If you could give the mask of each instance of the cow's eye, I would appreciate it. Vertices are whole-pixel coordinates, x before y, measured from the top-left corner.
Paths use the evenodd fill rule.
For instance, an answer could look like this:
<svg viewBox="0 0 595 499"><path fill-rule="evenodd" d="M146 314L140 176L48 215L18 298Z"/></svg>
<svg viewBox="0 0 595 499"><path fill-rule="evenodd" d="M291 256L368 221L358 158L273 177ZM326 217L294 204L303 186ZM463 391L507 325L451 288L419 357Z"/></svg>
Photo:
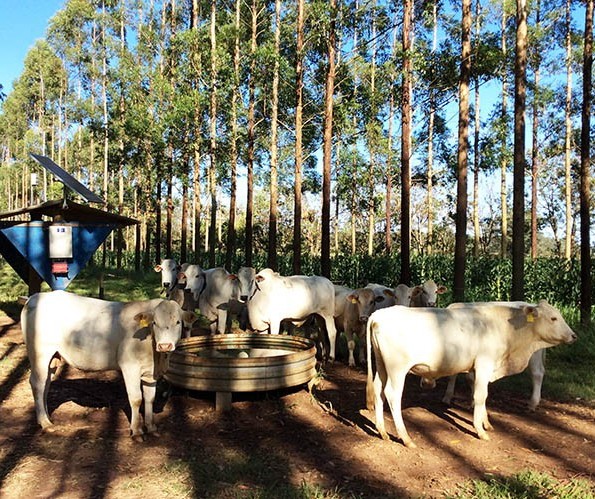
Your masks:
<svg viewBox="0 0 595 499"><path fill-rule="evenodd" d="M551 319L552 321L556 321L559 319L556 317L552 317Z"/></svg>
<svg viewBox="0 0 595 499"><path fill-rule="evenodd" d="M176 325L179 325L181 322L179 319L176 323Z"/></svg>

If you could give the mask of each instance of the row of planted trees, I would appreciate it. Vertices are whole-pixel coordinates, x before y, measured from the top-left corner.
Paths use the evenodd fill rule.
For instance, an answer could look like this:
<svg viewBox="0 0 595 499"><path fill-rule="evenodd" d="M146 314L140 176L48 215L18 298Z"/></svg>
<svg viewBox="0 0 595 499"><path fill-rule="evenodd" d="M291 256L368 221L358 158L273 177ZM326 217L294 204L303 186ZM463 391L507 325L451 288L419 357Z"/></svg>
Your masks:
<svg viewBox="0 0 595 499"><path fill-rule="evenodd" d="M1 208L10 210L52 197L51 179L41 178L37 186L30 186L28 152L45 153L107 199L110 208L138 218L142 225L127 241L159 259L176 253L183 260L203 257L212 266L221 252L228 268L239 253L248 266L259 248L267 251L267 265L277 269L277 255L291 253L293 273L300 273L303 251L320 253L322 274L329 275L332 252L401 252L401 282L411 281L411 248L428 253L441 249L455 252L454 294L463 297L466 251L489 251L513 257L513 296L521 296L526 233L531 256L537 256L540 229L547 225L562 257L573 257L579 213L583 262L589 267L589 150L591 1L551 0L479 0L404 2L345 0L68 0L48 23L47 36L29 51L23 71L4 100L0 117L3 165L0 169ZM480 180L496 179L499 193L480 192ZM525 117L531 124L531 144L525 144ZM532 194L525 208L525 191ZM574 84L582 79L581 92Z"/></svg>

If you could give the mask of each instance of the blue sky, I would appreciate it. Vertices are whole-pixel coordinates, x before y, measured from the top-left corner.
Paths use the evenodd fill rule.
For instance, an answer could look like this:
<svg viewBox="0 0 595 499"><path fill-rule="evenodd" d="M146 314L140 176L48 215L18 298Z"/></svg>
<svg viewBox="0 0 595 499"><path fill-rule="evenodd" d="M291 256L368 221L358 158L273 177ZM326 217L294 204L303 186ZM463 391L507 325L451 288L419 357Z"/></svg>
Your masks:
<svg viewBox="0 0 595 499"><path fill-rule="evenodd" d="M27 53L37 40L45 37L46 28L50 19L64 4L64 0L0 0L0 82L3 86L6 94L11 90L13 81L21 74L25 57Z"/></svg>

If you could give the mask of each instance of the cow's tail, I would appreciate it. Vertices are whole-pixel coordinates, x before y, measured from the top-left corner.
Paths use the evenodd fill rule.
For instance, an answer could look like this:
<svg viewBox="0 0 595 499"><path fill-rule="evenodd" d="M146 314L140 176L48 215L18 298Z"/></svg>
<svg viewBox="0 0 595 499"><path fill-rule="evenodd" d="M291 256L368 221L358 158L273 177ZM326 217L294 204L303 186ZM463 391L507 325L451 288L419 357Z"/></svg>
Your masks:
<svg viewBox="0 0 595 499"><path fill-rule="evenodd" d="M27 329L28 331L27 324L28 320L27 319L30 310L33 305L31 298L37 295L33 295L33 296L28 298L25 302L20 314L20 324L24 343L27 344Z"/></svg>
<svg viewBox="0 0 595 499"><path fill-rule="evenodd" d="M371 334L372 326L374 321L372 313L367 322L366 329L367 364L367 371L366 394L366 406L368 410L373 411L375 407L374 400L373 372L372 361L372 355Z"/></svg>

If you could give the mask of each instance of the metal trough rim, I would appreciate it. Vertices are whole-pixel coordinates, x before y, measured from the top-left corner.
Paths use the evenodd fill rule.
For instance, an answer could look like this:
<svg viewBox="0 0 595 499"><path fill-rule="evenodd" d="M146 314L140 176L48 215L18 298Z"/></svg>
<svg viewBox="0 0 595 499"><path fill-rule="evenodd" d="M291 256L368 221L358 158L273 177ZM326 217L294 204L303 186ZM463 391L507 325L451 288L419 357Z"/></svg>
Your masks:
<svg viewBox="0 0 595 499"><path fill-rule="evenodd" d="M297 336L283 335L257 334L245 333L189 337L179 341L175 351L170 354L169 367L165 375L166 380L175 385L191 390L225 392L245 392L266 391L308 383L316 375L316 347L312 340ZM287 354L249 358L217 357L202 357L192 353L201 350L214 349L221 350L255 348L289 350Z"/></svg>

